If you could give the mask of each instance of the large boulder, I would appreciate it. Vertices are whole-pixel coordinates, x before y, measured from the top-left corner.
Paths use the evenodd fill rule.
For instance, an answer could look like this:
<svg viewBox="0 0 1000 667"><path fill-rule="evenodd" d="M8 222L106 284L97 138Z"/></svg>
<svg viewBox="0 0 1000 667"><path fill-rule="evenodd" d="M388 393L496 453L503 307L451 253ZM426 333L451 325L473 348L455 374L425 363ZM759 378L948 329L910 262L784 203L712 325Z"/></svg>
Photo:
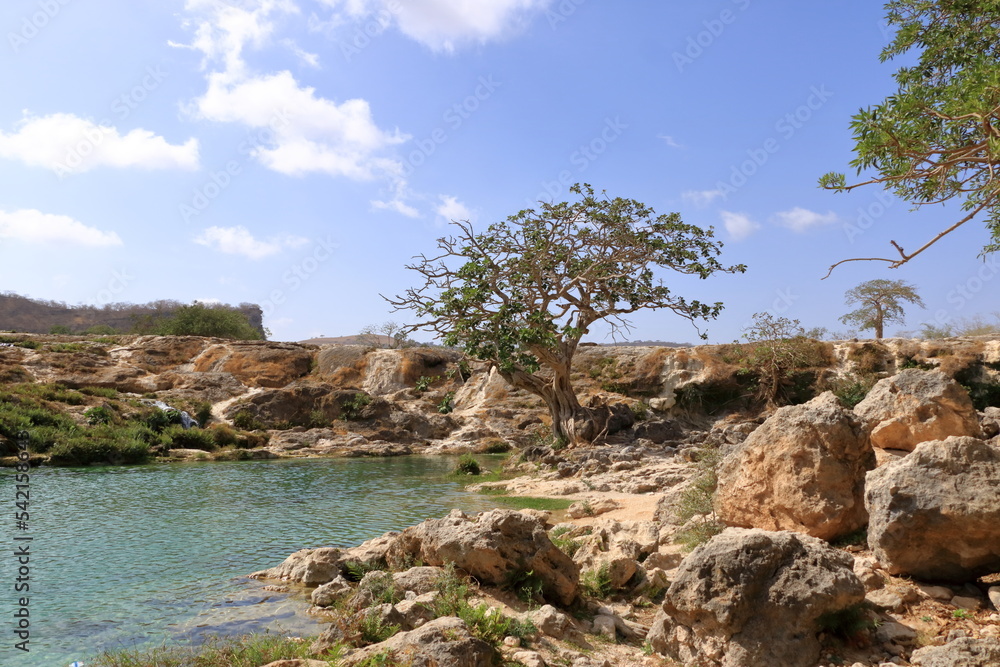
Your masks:
<svg viewBox="0 0 1000 667"><path fill-rule="evenodd" d="M312 367L315 355L315 348L293 343L263 342L229 342L210 346L192 361L193 366L192 370L196 372L221 372L231 374L247 386L258 387L280 388L308 374Z"/></svg>
<svg viewBox="0 0 1000 667"><path fill-rule="evenodd" d="M975 638L963 637L954 640L942 646L928 646L915 650L911 657L911 664L918 667L993 667L1000 664L1000 640L993 638Z"/></svg>
<svg viewBox="0 0 1000 667"><path fill-rule="evenodd" d="M720 465L714 507L720 519L731 526L761 528L767 530L793 530L824 539L831 539L854 531L864 526L868 519L864 504L865 473L875 467L875 455L861 424L829 391L807 403L779 409L729 454Z"/></svg>
<svg viewBox="0 0 1000 667"><path fill-rule="evenodd" d="M291 555L277 567L253 573L249 576L255 579L272 579L295 582L310 586L318 586L332 581L339 575L343 556L342 550L337 548L302 549Z"/></svg>
<svg viewBox="0 0 1000 667"><path fill-rule="evenodd" d="M454 617L442 617L426 623L413 631L399 633L385 641L354 652L342 659L341 664L345 667L361 664L373 664L377 656L388 654L390 658L389 664L416 667L494 667L494 649L485 642L473 636L464 621Z"/></svg>
<svg viewBox="0 0 1000 667"><path fill-rule="evenodd" d="M509 510L492 510L471 519L458 510L443 518L427 520L402 532L389 548L386 557L389 564L397 568L417 560L432 566L442 566L449 562L484 584L499 585L509 582L519 574L530 574L541 582L543 595L551 601L567 606L576 598L579 585L579 571L575 563L549 540L542 522L521 512Z"/></svg>
<svg viewBox="0 0 1000 667"><path fill-rule="evenodd" d="M879 448L911 451L920 443L955 436L982 437L978 415L965 389L955 381L940 371L925 371L917 369L906 369L896 375L879 381L854 409L870 432L872 445Z"/></svg>
<svg viewBox="0 0 1000 667"><path fill-rule="evenodd" d="M852 557L818 539L793 532L768 532L757 529L730 528L695 550L683 561L646 638L656 651L682 663L718 667L812 667L820 656L818 619L825 614L839 611L864 601L865 588L852 571Z"/></svg>
<svg viewBox="0 0 1000 667"><path fill-rule="evenodd" d="M967 437L951 437L941 441L924 442L908 455L869 473L867 479L866 503L870 516L868 535L869 544L883 567L892 574L908 574L921 579L960 582L969 581L981 575L1000 571L1000 450L978 439Z"/></svg>

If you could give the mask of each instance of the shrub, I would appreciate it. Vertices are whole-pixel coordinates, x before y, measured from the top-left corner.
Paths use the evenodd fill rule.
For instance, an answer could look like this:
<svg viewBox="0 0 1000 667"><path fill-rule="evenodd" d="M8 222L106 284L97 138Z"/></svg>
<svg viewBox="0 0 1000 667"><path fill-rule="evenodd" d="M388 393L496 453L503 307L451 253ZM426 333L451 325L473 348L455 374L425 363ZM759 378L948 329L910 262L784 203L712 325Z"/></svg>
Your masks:
<svg viewBox="0 0 1000 667"><path fill-rule="evenodd" d="M452 474L459 475L479 475L482 473L482 469L479 463L472 454L466 453L461 456Z"/></svg>
<svg viewBox="0 0 1000 667"><path fill-rule="evenodd" d="M420 376L415 383L415 390L422 393L428 390L433 383L441 379L440 376L434 376L430 377L424 376Z"/></svg>
<svg viewBox="0 0 1000 667"><path fill-rule="evenodd" d="M232 417L233 425L242 430L261 430L265 429L265 425L261 422L253 412L247 409L240 409Z"/></svg>
<svg viewBox="0 0 1000 667"><path fill-rule="evenodd" d="M687 524L696 516L707 517L691 525L687 526L675 534L674 541L682 545L688 550L692 550L723 530L723 525L715 519L713 502L717 484L717 469L721 458L718 449L706 449L698 462L698 472L691 484L683 493L674 509L676 520L682 524Z"/></svg>
<svg viewBox="0 0 1000 667"><path fill-rule="evenodd" d="M353 582L360 582L368 572L385 570L385 565L381 563L365 563L357 561L348 561L343 564L343 575L346 580Z"/></svg>
<svg viewBox="0 0 1000 667"><path fill-rule="evenodd" d="M203 427L212 419L212 404L206 401L202 401L197 404L194 411L195 418L199 425Z"/></svg>
<svg viewBox="0 0 1000 667"><path fill-rule="evenodd" d="M377 612L363 612L360 617L359 628L361 642L365 644L374 644L383 642L399 632L401 626L386 624L382 619Z"/></svg>
<svg viewBox="0 0 1000 667"><path fill-rule="evenodd" d="M215 450L217 446L214 435L211 431L198 428L185 429L179 425L172 425L166 429L163 433L166 439L168 448L173 449L197 449L207 451Z"/></svg>
<svg viewBox="0 0 1000 667"><path fill-rule="evenodd" d="M50 328L49 332L50 334L61 335L70 334L71 332L70 327L63 325L55 325Z"/></svg>
<svg viewBox="0 0 1000 667"><path fill-rule="evenodd" d="M139 432L135 429L100 426L73 437L62 438L52 446L49 452L51 464L63 466L83 466L99 463L118 465L141 463L147 461L149 454L149 445L143 441Z"/></svg>
<svg viewBox="0 0 1000 667"><path fill-rule="evenodd" d="M150 333L175 336L199 336L247 340L263 340L263 334L252 326L244 313L226 306L209 306L196 302L191 305L181 306L168 317L136 324L137 333L147 333L141 329L151 329Z"/></svg>
<svg viewBox="0 0 1000 667"><path fill-rule="evenodd" d="M341 404L341 415L342 419L350 421L361 420L364 410L372 401L372 397L363 392L359 392Z"/></svg>
<svg viewBox="0 0 1000 667"><path fill-rule="evenodd" d="M94 335L101 336L118 334L118 332L115 328L105 324L97 324L83 330L81 333L85 335Z"/></svg>
<svg viewBox="0 0 1000 667"><path fill-rule="evenodd" d="M115 420L115 412L106 406L97 406L88 409L83 413L89 425L108 424Z"/></svg>
<svg viewBox="0 0 1000 667"><path fill-rule="evenodd" d="M877 381L874 376L861 377L854 375L834 380L828 384L828 388L836 395L843 405L849 408L853 408L864 399Z"/></svg>
<svg viewBox="0 0 1000 667"><path fill-rule="evenodd" d="M442 414L450 414L454 409L453 400L455 395L455 391L449 391L444 396L437 407L438 412Z"/></svg>
<svg viewBox="0 0 1000 667"><path fill-rule="evenodd" d="M609 597L613 591L611 583L610 568L608 563L602 562L598 568L586 571L581 574L580 581L580 587L586 595L599 599L605 599Z"/></svg>
<svg viewBox="0 0 1000 667"><path fill-rule="evenodd" d="M363 590L369 592L374 603L381 604L395 604L403 599L403 593L396 585L391 573L387 571L373 570L374 574L370 574L363 582ZM359 593L363 591L359 589Z"/></svg>

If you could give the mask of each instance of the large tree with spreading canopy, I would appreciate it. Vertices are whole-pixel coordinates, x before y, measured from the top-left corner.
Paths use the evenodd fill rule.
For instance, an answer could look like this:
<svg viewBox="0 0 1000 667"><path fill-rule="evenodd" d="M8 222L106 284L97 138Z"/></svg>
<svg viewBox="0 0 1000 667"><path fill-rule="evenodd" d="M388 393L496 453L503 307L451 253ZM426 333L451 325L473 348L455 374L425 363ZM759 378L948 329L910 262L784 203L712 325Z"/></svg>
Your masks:
<svg viewBox="0 0 1000 667"><path fill-rule="evenodd" d="M859 172L874 173L870 178L850 185L843 173L828 173L820 179L820 186L842 192L875 183L915 206L951 202L961 205L961 217L914 251L908 251L894 240L895 256L845 259L830 268L849 261L884 261L893 269L911 260L953 230L981 215L992 237L983 250L984 254L1000 250L1000 53L1000 0L892 0L886 4L888 26L897 29L893 41L880 53L883 62L905 54L916 56L914 64L900 68L895 75L898 90L875 106L860 110L852 119L856 157L850 164Z"/></svg>
<svg viewBox="0 0 1000 667"><path fill-rule="evenodd" d="M468 221L455 221L456 236L438 239L439 252L430 257L421 254L409 268L420 274L424 283L388 301L397 309L414 310L421 322L413 327L436 331L446 345L458 347L474 358L490 362L509 384L541 397L550 411L554 436L568 443L589 442L601 436L610 409L581 406L571 382L571 363L582 337L596 321L608 322L613 333L630 327L626 315L645 309L667 309L692 322L716 318L724 306L720 303L704 303L677 295L657 276L660 268L705 278L715 273L743 272L744 265L725 267L717 260L721 247L711 232L682 222L678 213L657 216L651 208L635 200L597 196L588 184L571 187L579 201L541 204L538 210L526 209L477 233Z"/></svg>

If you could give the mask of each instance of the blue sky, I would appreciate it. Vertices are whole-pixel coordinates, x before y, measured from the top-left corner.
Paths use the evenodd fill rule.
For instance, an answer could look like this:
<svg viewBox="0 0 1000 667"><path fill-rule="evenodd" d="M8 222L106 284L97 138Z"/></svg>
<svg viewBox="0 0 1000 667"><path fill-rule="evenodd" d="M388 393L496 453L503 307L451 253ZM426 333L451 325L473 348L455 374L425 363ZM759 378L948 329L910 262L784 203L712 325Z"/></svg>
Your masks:
<svg viewBox="0 0 1000 667"><path fill-rule="evenodd" d="M992 280L1000 266L976 257L988 236L981 221L972 221L914 262L894 271L879 263L847 263L821 282L830 264L852 256L891 256L890 239L913 250L960 216L953 206L914 211L872 187L841 196L816 188L817 177L830 170L849 170L851 114L892 92L895 63L879 64L878 53L888 38L879 3L851 0L835 3L741 1L612 3L595 0L93 0L7 0L0 9L0 273L3 290L76 304L168 299L260 303L276 340L345 335L387 320L408 321L380 299L416 284L417 275L402 268L414 254L433 251L449 219L470 219L482 228L542 199L564 200L577 180L716 230L726 263L747 263L747 274L699 280L663 274L684 295L727 304L722 316L707 327L710 342L731 342L760 310L840 331L844 291L871 278L903 279L916 285L929 309L912 311L903 330L1000 310ZM635 315L633 339L696 340L689 324L666 311ZM602 343L607 330L595 328L593 339Z"/></svg>

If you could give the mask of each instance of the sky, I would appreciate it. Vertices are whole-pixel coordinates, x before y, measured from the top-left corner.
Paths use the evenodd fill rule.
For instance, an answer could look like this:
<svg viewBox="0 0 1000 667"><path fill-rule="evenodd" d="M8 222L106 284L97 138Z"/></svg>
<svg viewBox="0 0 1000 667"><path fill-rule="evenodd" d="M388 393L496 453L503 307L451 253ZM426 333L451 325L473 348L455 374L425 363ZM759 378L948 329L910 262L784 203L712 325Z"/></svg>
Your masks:
<svg viewBox="0 0 1000 667"><path fill-rule="evenodd" d="M989 236L980 220L972 221L899 270L876 262L849 262L821 281L831 263L853 257L890 257L892 239L912 251L962 216L954 206L915 210L874 186L839 195L816 187L822 173L852 170L851 115L892 93L897 62L879 63L878 54L891 35L875 2L566 0L4 0L0 19L0 290L77 305L172 300L260 304L274 340L346 335L388 321L412 323L410 313L394 313L380 295L393 296L420 282L405 266L416 254L433 252L452 220L469 220L480 230L540 201L565 201L574 182L587 182L612 197L632 198L717 233L724 264L747 264L747 273L699 280L664 271L663 281L685 297L726 304L719 318L702 327L711 343L735 341L758 311L841 332L845 291L867 279L899 279L915 285L928 309L910 308L905 325L888 327L888 334L1000 311L994 279L1000 257L978 257ZM632 340L696 341L699 333L669 310L633 315ZM589 340L610 343L607 327L594 326Z"/></svg>

